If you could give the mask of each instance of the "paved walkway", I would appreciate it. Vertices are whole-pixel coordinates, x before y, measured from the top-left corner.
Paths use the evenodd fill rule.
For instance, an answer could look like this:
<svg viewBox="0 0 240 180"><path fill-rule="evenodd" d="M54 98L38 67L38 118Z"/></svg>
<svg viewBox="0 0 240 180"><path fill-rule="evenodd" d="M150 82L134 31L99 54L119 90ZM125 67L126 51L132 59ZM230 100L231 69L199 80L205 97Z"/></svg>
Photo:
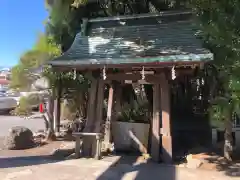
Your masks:
<svg viewBox="0 0 240 180"><path fill-rule="evenodd" d="M240 177L232 177L224 175L224 172L207 171L199 170L188 169L179 167L177 168L170 166L159 165L151 163L145 164L131 164L119 163L115 163L119 161L118 159L102 160L99 161L91 159L81 159L75 160L57 161L38 159L39 160L23 159L18 161L10 164L11 160L5 162L0 160L0 179L3 180L71 180L134 180L132 179L141 180L225 180L240 179Z"/></svg>

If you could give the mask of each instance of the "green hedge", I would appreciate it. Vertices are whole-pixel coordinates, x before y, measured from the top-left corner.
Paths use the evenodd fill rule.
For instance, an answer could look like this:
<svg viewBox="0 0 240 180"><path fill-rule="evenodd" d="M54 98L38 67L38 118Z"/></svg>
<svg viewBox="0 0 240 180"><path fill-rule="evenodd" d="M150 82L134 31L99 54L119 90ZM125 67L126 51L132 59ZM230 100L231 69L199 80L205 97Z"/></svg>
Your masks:
<svg viewBox="0 0 240 180"><path fill-rule="evenodd" d="M13 115L22 116L27 116L31 114L32 110L31 103L30 105L29 101L27 97L21 97L19 101L19 104L12 112Z"/></svg>

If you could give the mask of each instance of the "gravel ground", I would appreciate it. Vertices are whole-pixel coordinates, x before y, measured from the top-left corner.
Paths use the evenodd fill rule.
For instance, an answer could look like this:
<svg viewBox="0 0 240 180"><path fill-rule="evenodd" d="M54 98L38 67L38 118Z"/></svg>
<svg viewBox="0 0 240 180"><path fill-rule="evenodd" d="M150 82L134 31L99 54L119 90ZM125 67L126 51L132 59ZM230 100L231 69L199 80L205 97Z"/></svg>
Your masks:
<svg viewBox="0 0 240 180"><path fill-rule="evenodd" d="M37 118L25 119L20 117L14 116L8 116L0 115L0 137L2 136L6 136L8 133L9 129L15 126L24 126L28 128L34 132L38 131L39 130L43 130L44 128L44 120L41 118Z"/></svg>

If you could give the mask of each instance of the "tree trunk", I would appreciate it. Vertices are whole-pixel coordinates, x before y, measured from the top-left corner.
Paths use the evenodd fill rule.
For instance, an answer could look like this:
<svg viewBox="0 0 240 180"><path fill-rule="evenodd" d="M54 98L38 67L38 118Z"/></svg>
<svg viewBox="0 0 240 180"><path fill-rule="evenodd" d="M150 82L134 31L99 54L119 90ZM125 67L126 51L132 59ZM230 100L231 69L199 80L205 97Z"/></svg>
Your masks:
<svg viewBox="0 0 240 180"><path fill-rule="evenodd" d="M232 107L231 107L228 113L228 115L225 120L225 133L224 138L225 136L224 149L224 156L228 161L232 161L232 156L233 146L232 129Z"/></svg>

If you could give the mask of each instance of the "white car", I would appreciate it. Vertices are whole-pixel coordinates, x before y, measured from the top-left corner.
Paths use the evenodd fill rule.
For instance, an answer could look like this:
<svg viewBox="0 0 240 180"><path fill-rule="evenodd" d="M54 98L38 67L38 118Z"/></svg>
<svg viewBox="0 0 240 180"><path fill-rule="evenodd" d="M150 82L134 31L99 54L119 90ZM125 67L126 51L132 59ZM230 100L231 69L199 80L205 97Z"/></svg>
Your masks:
<svg viewBox="0 0 240 180"><path fill-rule="evenodd" d="M31 95L35 95L43 98L47 96L48 95L47 93L43 91L44 92L39 91L41 92L29 92L11 93L1 93L0 91L0 112L9 112L17 107L19 104L21 97L27 97ZM35 104L31 106L33 109L37 109L39 106L39 104Z"/></svg>
<svg viewBox="0 0 240 180"><path fill-rule="evenodd" d="M0 94L0 111L8 111L12 110L17 107L18 102L13 98L12 97L8 97L3 94Z"/></svg>

